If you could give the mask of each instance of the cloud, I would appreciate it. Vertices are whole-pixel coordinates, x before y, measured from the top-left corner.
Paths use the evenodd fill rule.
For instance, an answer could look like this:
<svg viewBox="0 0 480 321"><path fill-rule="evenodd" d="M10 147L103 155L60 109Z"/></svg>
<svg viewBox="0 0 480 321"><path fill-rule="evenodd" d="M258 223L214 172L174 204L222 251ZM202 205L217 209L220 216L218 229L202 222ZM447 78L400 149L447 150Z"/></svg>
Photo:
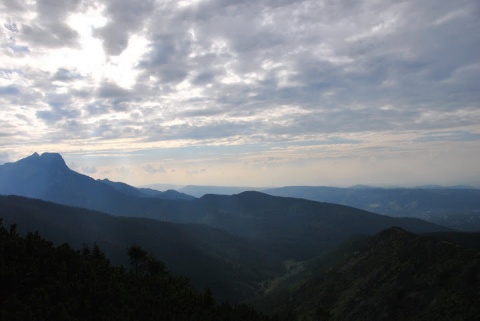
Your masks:
<svg viewBox="0 0 480 321"><path fill-rule="evenodd" d="M202 168L203 169L185 170L186 174L191 175L197 175L206 173L207 171L206 169Z"/></svg>
<svg viewBox="0 0 480 321"><path fill-rule="evenodd" d="M452 141L460 141L464 142L475 141L480 141L480 133L474 133L462 131L458 131L456 132L433 133L423 136L416 139L416 141L421 142L431 142Z"/></svg>
<svg viewBox="0 0 480 321"><path fill-rule="evenodd" d="M101 98L124 98L129 96L129 91L113 83L109 82L102 82L98 88L98 96Z"/></svg>
<svg viewBox="0 0 480 321"><path fill-rule="evenodd" d="M106 15L110 21L103 27L96 30L96 35L102 37L104 48L107 54L116 56L122 53L126 48L131 34L140 30L148 19L154 8L154 1L150 0L147 0L139 2L134 2L126 0L110 0L105 2L106 8Z"/></svg>
<svg viewBox="0 0 480 321"><path fill-rule="evenodd" d="M77 33L69 27L62 23L49 23L51 24L41 25L40 24L34 25L22 25L22 40L32 44L50 47L58 47L63 46L66 44L74 44L77 39Z"/></svg>
<svg viewBox="0 0 480 321"><path fill-rule="evenodd" d="M53 76L52 76L51 80L54 81L70 82L82 78L80 77L82 76L77 73L64 68L59 68Z"/></svg>
<svg viewBox="0 0 480 321"><path fill-rule="evenodd" d="M158 165L147 164L143 166L142 165L143 170L148 173L154 174L155 173L164 173L167 171L162 167L164 166Z"/></svg>
<svg viewBox="0 0 480 321"><path fill-rule="evenodd" d="M4 9L8 10L10 12L20 12L25 10L24 6L21 1L15 0L4 0L0 5L3 5Z"/></svg>
<svg viewBox="0 0 480 321"><path fill-rule="evenodd" d="M0 152L0 164L3 164L9 161L10 160L9 155L8 153L4 152ZM2 136L0 132L0 137Z"/></svg>
<svg viewBox="0 0 480 321"><path fill-rule="evenodd" d="M20 38L24 41L36 46L55 47L60 47L72 45L75 45L78 39L78 33L69 26L66 21L68 15L76 10L80 2L76 0L68 0L59 2L52 0L40 0L36 2L36 18L28 23L22 24Z"/></svg>
<svg viewBox="0 0 480 321"><path fill-rule="evenodd" d="M0 86L0 95L14 95L19 93L19 89L14 86Z"/></svg>
<svg viewBox="0 0 480 321"><path fill-rule="evenodd" d="M87 174L95 174L97 172L97 168L93 166L87 167L89 166L85 166L81 167L80 171Z"/></svg>
<svg viewBox="0 0 480 321"><path fill-rule="evenodd" d="M149 51L139 65L140 68L148 75L156 75L161 83L178 83L182 81L187 77L189 68L188 67L187 56L190 51L190 43L188 38L182 38L186 35L179 34L166 36L164 35L154 37Z"/></svg>

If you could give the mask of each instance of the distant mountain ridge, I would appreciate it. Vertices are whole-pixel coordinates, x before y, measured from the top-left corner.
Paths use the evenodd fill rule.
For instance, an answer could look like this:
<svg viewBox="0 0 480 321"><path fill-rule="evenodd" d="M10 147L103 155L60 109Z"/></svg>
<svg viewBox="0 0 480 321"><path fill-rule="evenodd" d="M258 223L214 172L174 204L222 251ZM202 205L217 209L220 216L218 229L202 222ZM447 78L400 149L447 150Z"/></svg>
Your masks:
<svg viewBox="0 0 480 321"><path fill-rule="evenodd" d="M415 217L461 230L472 231L480 231L480 189L442 188L387 188L365 187L342 188L319 186L286 186L288 187L275 188L262 190L262 192L272 195L286 197L294 197L324 202L346 205L376 213L396 217Z"/></svg>
<svg viewBox="0 0 480 321"><path fill-rule="evenodd" d="M247 191L260 191L262 188L247 187L243 187L221 186L208 186L192 185L188 185L178 189L178 191L194 196L198 198L202 197L209 194L224 195L229 195L238 194Z"/></svg>
<svg viewBox="0 0 480 321"><path fill-rule="evenodd" d="M422 232L448 230L447 228L414 218L395 218L377 214L341 205L311 201L295 198L277 197L258 192L245 192L231 196L219 195L206 195L191 204L198 207L197 215L201 218L198 222L216 227L231 233L254 239L269 241L279 246L278 251L286 251L298 259L304 259L325 250L355 234L374 234L383 229L393 226L401 226L409 231Z"/></svg>
<svg viewBox="0 0 480 321"><path fill-rule="evenodd" d="M463 231L480 231L480 188L464 185L447 186L427 185L409 188L391 187L378 187L363 185L357 185L349 187L309 186L290 186L271 188L238 187L218 186L200 186L190 185L177 189L198 198L208 194L229 195L236 194L247 191L257 191L276 196L300 198L316 201L340 204L394 217L414 217Z"/></svg>
<svg viewBox="0 0 480 321"><path fill-rule="evenodd" d="M51 153L45 153L40 156L37 152L30 156L13 163L7 163L0 166L0 193L4 194L7 193L22 195L23 194L29 194L33 197L42 197L46 194L45 191L54 183L51 179L53 175L58 176L62 176L70 171L63 159L59 154Z"/></svg>
<svg viewBox="0 0 480 321"><path fill-rule="evenodd" d="M223 230L231 234L250 239L275 244L275 249L285 257L304 259L318 254L354 234L372 234L391 226L398 226L417 232L427 232L444 231L446 228L413 218L403 219L384 216L345 206L292 198L277 197L258 192L246 192L232 196L218 195L206 195L198 199L189 200L179 199L163 199L152 197L137 197L139 190L122 183L97 181L68 169L60 155L46 153L41 156L35 154L17 162L0 166L0 194L13 194L37 198L62 204L76 206L122 216L145 217L177 223L199 223ZM22 174L22 180L17 179Z"/></svg>
<svg viewBox="0 0 480 321"><path fill-rule="evenodd" d="M411 216L416 213L421 213L434 210L443 212L454 211L480 210L480 189L453 189L437 188L433 189L417 188L376 188L372 187L354 188L341 188L321 186L288 186L285 187L262 190L262 192L276 196L295 197L303 198L318 201L329 202L351 206L392 216Z"/></svg>
<svg viewBox="0 0 480 321"><path fill-rule="evenodd" d="M124 183L96 180L90 177L76 172L68 168L60 154L54 153L45 153L41 155L35 153L30 156L13 163L0 164L0 194L9 195L9 194L41 199L67 205L77 206L118 215L135 216L143 216L143 207L138 203L145 203L148 208L155 204L161 208L160 200L167 200L171 197L175 199L194 199L187 195L173 192L159 192L155 195L150 195Z"/></svg>
<svg viewBox="0 0 480 321"><path fill-rule="evenodd" d="M103 179L101 180L97 180L112 187L116 190L121 192L127 195L137 197L149 197L163 199L186 200L192 200L196 198L193 196L170 189L163 192L154 189L146 188L137 188L122 182L114 182L107 179Z"/></svg>

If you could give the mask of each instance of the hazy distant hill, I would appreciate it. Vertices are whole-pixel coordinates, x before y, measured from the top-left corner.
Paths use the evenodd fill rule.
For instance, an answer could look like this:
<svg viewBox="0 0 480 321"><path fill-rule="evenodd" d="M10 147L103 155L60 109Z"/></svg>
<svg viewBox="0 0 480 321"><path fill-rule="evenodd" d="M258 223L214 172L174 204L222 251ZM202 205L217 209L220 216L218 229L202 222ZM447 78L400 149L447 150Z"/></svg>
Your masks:
<svg viewBox="0 0 480 321"><path fill-rule="evenodd" d="M480 189L465 185L451 186L426 185L414 188L382 188L360 185L347 188L342 188L319 186L290 186L275 188L232 187L218 186L198 186L190 185L178 189L178 190L197 197L201 197L207 194L230 195L241 193L247 191L259 191L274 196L291 197L345 205L362 209L372 212L397 217L414 217L457 229L468 231L480 231Z"/></svg>
<svg viewBox="0 0 480 321"><path fill-rule="evenodd" d="M122 182L114 182L107 179L97 180L108 185L112 187L116 190L121 192L127 195L137 197L150 197L162 199L181 200L191 200L196 198L192 196L170 189L162 192L154 189L148 188L137 188Z"/></svg>
<svg viewBox="0 0 480 321"><path fill-rule="evenodd" d="M454 244L424 236L415 235L398 228L390 228L371 238L367 238L346 244L309 265L301 272L284 280L272 291L262 298L256 301L256 306L270 312L289 312L291 320L448 320L476 320L480 314L480 252L464 248ZM466 234L465 237L478 237Z"/></svg>
<svg viewBox="0 0 480 321"><path fill-rule="evenodd" d="M122 182L114 182L107 179L97 179L97 181L107 185L122 193L130 196L139 197L146 197L147 195L137 188L134 187Z"/></svg>
<svg viewBox="0 0 480 321"><path fill-rule="evenodd" d="M292 198L276 197L258 192L246 192L233 196L216 195L207 195L190 204L197 207L198 222L220 228L228 232L253 239L267 241L277 245L280 252L298 259L304 259L320 252L356 234L374 234L383 229L393 226L400 226L411 231L424 232L446 230L447 228L417 219L411 218L395 218L376 214L346 206Z"/></svg>
<svg viewBox="0 0 480 321"><path fill-rule="evenodd" d="M247 191L259 191L259 188L247 187L240 187L218 186L206 186L188 185L178 189L178 191L194 196L198 198L208 194L227 195L231 195L241 193Z"/></svg>
<svg viewBox="0 0 480 321"><path fill-rule="evenodd" d="M286 197L297 197L312 200L346 205L381 214L397 217L415 217L458 229L471 231L480 230L480 189L443 188L439 187L431 188L388 188L360 187L345 188L302 186L291 186L287 187L262 190L267 194Z"/></svg>
<svg viewBox="0 0 480 321"><path fill-rule="evenodd" d="M251 297L260 289L260 281L282 271L281 258L262 243L245 240L207 226L195 224L176 224L143 218L116 217L99 212L78 208L65 206L38 200L15 196L0 196L0 216L7 227L11 224L17 224L17 230L23 234L37 231L45 238L59 244L66 242L79 249L83 242L91 245L95 242L102 248L114 264L129 265L125 249L135 243L162 260L173 274L190 277L193 284L199 289L210 287L220 299L232 302Z"/></svg>

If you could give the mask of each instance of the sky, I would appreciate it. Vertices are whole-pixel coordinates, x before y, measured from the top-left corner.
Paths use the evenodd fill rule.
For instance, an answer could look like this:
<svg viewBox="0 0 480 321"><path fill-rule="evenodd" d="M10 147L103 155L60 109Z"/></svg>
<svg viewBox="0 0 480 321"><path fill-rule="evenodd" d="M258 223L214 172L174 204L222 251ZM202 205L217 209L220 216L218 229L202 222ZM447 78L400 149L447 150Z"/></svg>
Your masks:
<svg viewBox="0 0 480 321"><path fill-rule="evenodd" d="M107 178L138 186L157 183L185 185L264 186L306 185L349 186L359 184L382 186L450 185L465 184L480 186L480 2L476 0L394 0L262 0L229 1L225 0L145 0L141 1L119 0L0 0L0 164L11 162L38 152L59 152L72 169L95 178Z"/></svg>

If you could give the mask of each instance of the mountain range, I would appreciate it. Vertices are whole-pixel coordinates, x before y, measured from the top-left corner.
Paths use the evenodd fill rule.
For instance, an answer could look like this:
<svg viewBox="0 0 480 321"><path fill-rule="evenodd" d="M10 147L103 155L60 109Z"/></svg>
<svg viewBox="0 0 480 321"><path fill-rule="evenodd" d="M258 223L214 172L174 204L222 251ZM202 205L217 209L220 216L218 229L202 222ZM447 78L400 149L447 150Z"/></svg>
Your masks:
<svg viewBox="0 0 480 321"><path fill-rule="evenodd" d="M400 188L396 187L384 188L361 185L345 188L322 186L291 186L268 188L213 186L201 186L189 185L182 187L178 186L177 190L199 198L207 194L231 195L247 191L257 191L275 196L301 198L315 201L332 203L345 205L384 215L396 217L414 217L463 231L480 231L480 189L465 185L449 186L427 185L411 188Z"/></svg>
<svg viewBox="0 0 480 321"><path fill-rule="evenodd" d="M128 265L125 249L133 244L141 246L164 262L172 274L188 276L197 289L210 288L217 299L235 303L249 300L268 313L277 312L299 319L342 319L341 311L353 311L343 319L355 320L373 305L388 306L387 317L395 313L415 319L426 304L423 300L438 300L445 306L449 301L408 287L417 281L406 278L406 288L398 293L401 298L412 298L416 313L392 311L392 302L383 300L385 295L376 296L363 289L373 286L379 294L391 291L397 274L401 279L419 265L418 278L429 291L451 284L450 276L460 273L463 279L476 281L475 273L460 271L456 262L444 263L439 258L451 258L472 269L476 267L475 254L462 255L464 247L478 243L479 235L454 232L450 228L413 217L391 217L344 205L308 200L304 198L274 196L258 191L248 191L233 195L220 195L208 194L198 198L173 190L162 192L146 188L138 188L119 182L95 179L70 170L60 154L46 153L40 155L35 153L27 158L0 166L0 201L0 213L5 225L15 224L20 232L38 231L41 235L57 244L67 242L79 249L83 243L100 245L112 262L117 265ZM444 296L454 295L467 303L473 290L457 291L447 287ZM442 271L431 283L422 281L432 269ZM427 193L423 199L430 199L430 206L441 206L441 197L434 197ZM466 196L456 195L470 206L477 206L469 191ZM436 258L421 266L425 253ZM454 242L462 246L443 248L445 241ZM381 314L364 314L379 320L382 312L372 309ZM418 192L405 193L405 201ZM435 283L437 279L446 278L447 283ZM380 267L375 277L368 273ZM429 233L427 237L411 233ZM327 293L336 294L330 300ZM400 304L408 306L409 299ZM418 207L425 208L423 200ZM433 314L441 310L432 308ZM378 277L384 273L389 277Z"/></svg>
<svg viewBox="0 0 480 321"><path fill-rule="evenodd" d="M302 259L321 252L354 234L371 234L392 226L398 226L417 232L429 232L441 230L446 228L413 218L392 218L341 205L317 202L295 198L276 197L258 192L244 192L233 196L219 195L206 195L198 199L190 198L184 194L174 193L175 198L165 199L154 195L148 196L141 190L122 183L113 183L109 181L100 181L73 171L67 167L61 155L52 153L45 153L41 155L34 154L22 160L0 166L0 194L13 194L100 211L119 216L145 217L177 223L195 223L207 225L247 239L271 243L281 255L290 256L296 259Z"/></svg>
<svg viewBox="0 0 480 321"><path fill-rule="evenodd" d="M360 187L342 188L315 186L289 186L278 188L264 189L263 192L271 195L302 198L312 200L346 205L385 215L396 217L415 217L461 230L470 231L480 231L480 189L458 187L454 188L431 187L417 188L380 188L364 186Z"/></svg>
<svg viewBox="0 0 480 321"><path fill-rule="evenodd" d="M431 187L427 186L419 188L380 188L365 186L358 186L347 188L341 188L317 186L292 186L264 189L251 189L239 187L203 186L185 186L178 191L171 189L163 192L150 188L137 188L121 182L113 182L107 179L97 180L97 184L93 183L91 178L70 170L60 155L55 153L45 153L40 156L36 153L17 162L0 165L0 194L12 194L43 199L64 204L84 207L102 211L116 215L158 217L169 220L175 221L175 218L163 218L156 199L171 200L193 200L206 194L229 195L240 193L249 190L253 190L275 196L290 197L350 206L371 212L394 217L415 217L459 230L470 231L480 230L480 189L457 187L453 188ZM112 189L121 193L125 200L118 197L118 193L112 193ZM140 203L133 205L137 199L141 199Z"/></svg>

